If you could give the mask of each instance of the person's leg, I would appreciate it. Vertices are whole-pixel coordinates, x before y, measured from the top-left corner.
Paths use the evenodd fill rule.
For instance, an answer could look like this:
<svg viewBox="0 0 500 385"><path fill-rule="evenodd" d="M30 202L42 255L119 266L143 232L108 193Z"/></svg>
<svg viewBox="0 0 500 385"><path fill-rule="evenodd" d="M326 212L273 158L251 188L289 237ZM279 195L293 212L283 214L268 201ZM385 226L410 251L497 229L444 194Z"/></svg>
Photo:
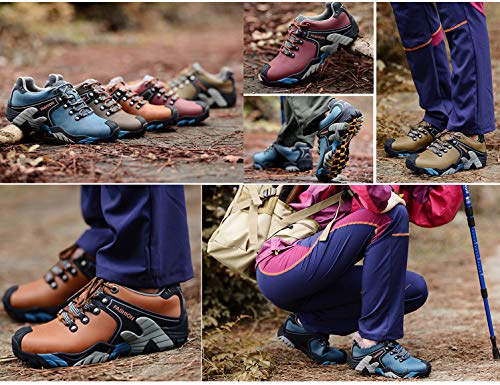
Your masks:
<svg viewBox="0 0 500 385"><path fill-rule="evenodd" d="M481 135L495 130L495 123L492 76L489 37L486 21L486 17L482 11L467 2L435 2L450 49L452 68L452 86L451 99L453 104L447 128L468 135Z"/></svg>
<svg viewBox="0 0 500 385"><path fill-rule="evenodd" d="M304 327L312 333L319 333L339 335L347 335L358 331L362 310L362 286L363 266L354 266L324 291L316 293L301 305L301 310L297 314ZM425 303L428 294L425 280L419 275L413 272L407 271L405 276L404 295L404 313L407 314L417 310Z"/></svg>
<svg viewBox="0 0 500 385"><path fill-rule="evenodd" d="M419 3L395 2L391 3L398 29L412 76L419 97L420 107L425 110L424 120L440 130L446 129L449 115L452 109L451 102L451 78L445 44L443 38L443 33L434 3Z"/></svg>
<svg viewBox="0 0 500 385"><path fill-rule="evenodd" d="M103 215L113 234L112 241L98 250L97 257L97 276L106 280L137 288L158 288L186 281L193 277L183 186L120 186L106 185L102 187L101 198Z"/></svg>
<svg viewBox="0 0 500 385"><path fill-rule="evenodd" d="M314 145L314 141L320 119L328 109L328 101L332 98L328 96L284 96L284 105L285 121L281 128L277 138L277 143L287 147L292 147L298 142L306 143L311 149Z"/></svg>
<svg viewBox="0 0 500 385"><path fill-rule="evenodd" d="M81 207L83 219L90 228L85 231L75 243L87 253L95 258L99 249L113 240L113 232L109 227L103 215L101 204L101 186L97 185L86 185L81 187Z"/></svg>

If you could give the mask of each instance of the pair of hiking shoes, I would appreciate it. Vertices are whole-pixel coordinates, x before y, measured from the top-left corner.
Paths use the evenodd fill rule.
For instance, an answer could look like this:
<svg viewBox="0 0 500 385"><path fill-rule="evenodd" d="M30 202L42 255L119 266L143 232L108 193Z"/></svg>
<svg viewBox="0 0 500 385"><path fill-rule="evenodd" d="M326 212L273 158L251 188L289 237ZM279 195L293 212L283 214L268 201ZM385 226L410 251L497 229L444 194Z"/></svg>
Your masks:
<svg viewBox="0 0 500 385"><path fill-rule="evenodd" d="M284 322L277 333L278 339L283 342L286 346L300 350L316 363L323 365L348 363L351 368L364 375L378 375L390 378L419 378L428 377L431 371L431 363L414 357L396 341L382 341L369 348L361 348L358 343L354 340L350 357L344 350L331 347L328 340L328 335L308 333L295 315L291 314Z"/></svg>
<svg viewBox="0 0 500 385"><path fill-rule="evenodd" d="M472 139L461 133L447 130L441 131L427 122L423 121L408 131L405 136L387 139L384 144L385 152L391 157L406 157L406 167L418 174L434 176L450 175L462 170L480 169L486 165L487 159L487 153L484 135L478 135L478 139Z"/></svg>
<svg viewBox="0 0 500 385"><path fill-rule="evenodd" d="M178 284L162 288L152 293L135 290L131 288L97 278L95 270L95 259L76 246L72 246L60 253L59 261L41 279L25 284L9 288L3 296L3 304L6 311L16 321L43 324L21 327L12 338L12 348L14 355L33 368L47 368L75 366L109 361L121 356L152 353L176 348L184 344L188 337L188 318L182 293Z"/></svg>
<svg viewBox="0 0 500 385"><path fill-rule="evenodd" d="M363 115L358 109L345 101L332 99L328 104L328 112L323 116L319 117L319 123L315 120L318 125L317 131L319 160L315 174L317 179L321 182L329 183L339 175L346 166L349 159L349 146L351 141L361 128L363 121ZM253 157L254 167L259 170L271 168L281 168L291 172L301 172L313 169L313 160L310 147L305 143L298 142L292 147L287 147L278 143L274 142L269 148L262 152L255 153Z"/></svg>
<svg viewBox="0 0 500 385"><path fill-rule="evenodd" d="M326 2L324 13L314 16L308 16L300 15L294 19L288 30L286 37L276 57L271 61L263 66L258 76L259 81L268 86L289 86L298 83L317 71L322 66L329 55L333 54L343 47L350 45L358 35L359 29L357 23L341 2Z"/></svg>
<svg viewBox="0 0 500 385"><path fill-rule="evenodd" d="M27 133L36 132L60 142L82 144L112 141L118 138L133 138L142 136L147 131L161 131L175 125L180 126L199 124L208 117L210 107L230 107L236 102L233 72L225 66L217 75L208 73L196 62L168 84L148 75L138 82L126 83L122 77L113 78L106 87L96 80L89 79L75 86L64 80L63 75L51 74L43 88L37 86L31 77L18 78L9 99L6 112L6 118Z"/></svg>

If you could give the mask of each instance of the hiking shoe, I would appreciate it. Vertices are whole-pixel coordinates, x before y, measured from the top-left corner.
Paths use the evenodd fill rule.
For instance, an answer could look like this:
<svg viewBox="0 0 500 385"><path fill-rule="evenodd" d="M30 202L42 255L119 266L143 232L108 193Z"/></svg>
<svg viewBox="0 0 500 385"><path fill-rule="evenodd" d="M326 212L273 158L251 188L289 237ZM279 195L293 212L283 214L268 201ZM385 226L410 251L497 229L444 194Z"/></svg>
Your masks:
<svg viewBox="0 0 500 385"><path fill-rule="evenodd" d="M316 176L319 181L328 183L338 176L346 166L349 159L349 145L351 140L360 131L363 121L362 113L353 106L345 101L332 99L328 105L329 111L326 117L319 122L318 139L318 151L320 156L316 172Z"/></svg>
<svg viewBox="0 0 500 385"><path fill-rule="evenodd" d="M116 77L105 87L107 92L119 103L124 111L129 114L140 116L147 121L147 131L157 131L166 129L170 126L174 125L178 118L178 113L176 108L172 106L161 105L161 106L151 104L141 96L127 87L121 77Z"/></svg>
<svg viewBox="0 0 500 385"><path fill-rule="evenodd" d="M3 297L3 302L5 310L13 319L23 322L46 322L53 319L66 301L88 283L95 275L95 260L76 246L71 246L60 253L58 262L45 274L44 278L39 279L29 283L11 287L6 291Z"/></svg>
<svg viewBox="0 0 500 385"><path fill-rule="evenodd" d="M485 144L484 135L479 135L478 140L471 139L461 133L446 130L439 134L436 138L427 148L423 153L410 155L406 160L406 166L411 170L419 174L425 174L433 176L450 175L462 170L480 169L486 165L487 159L486 142Z"/></svg>
<svg viewBox="0 0 500 385"><path fill-rule="evenodd" d="M209 116L209 108L206 103L199 101L192 101L183 99L172 89L168 85L149 75L146 75L142 81L127 84L128 87L143 97L154 105L169 105L173 106L177 109L179 119L175 124L179 126L199 124Z"/></svg>
<svg viewBox="0 0 500 385"><path fill-rule="evenodd" d="M315 362L322 365L335 364L341 364L346 362L347 356L346 352L343 350L330 347L328 340L328 335L320 335L308 333L298 321L296 315L292 314L285 321L281 326L277 335L279 340L283 342L286 346L300 350Z"/></svg>
<svg viewBox="0 0 500 385"><path fill-rule="evenodd" d="M307 16L299 15L290 26L285 40L277 56L270 62L264 65L258 77L261 82L268 86L283 86L292 85L304 79L318 70L328 56L338 51L340 46L347 46L352 43L360 31L354 19L340 2L326 3L326 9L322 14L315 16Z"/></svg>
<svg viewBox="0 0 500 385"><path fill-rule="evenodd" d="M106 119L110 119L116 123L121 127L117 138L134 138L142 136L144 134L147 124L144 118L128 114L124 112L119 104L109 95L101 84L97 80L89 79L75 86L76 90L81 97L93 111L97 115ZM58 74L50 74L45 87L49 87L56 82L64 79L62 75Z"/></svg>
<svg viewBox="0 0 500 385"><path fill-rule="evenodd" d="M182 71L177 77L168 82L169 86L173 88L177 93L179 97L188 100L199 100L204 102L211 108L226 108L234 106L236 102L236 94L234 74L230 67L222 67L218 74L212 74L203 69L199 63L195 63Z"/></svg>
<svg viewBox="0 0 500 385"><path fill-rule="evenodd" d="M58 81L46 88L39 88L31 77L21 77L17 80L8 102L6 113L7 119L28 134L33 131L39 132L48 137L62 143L77 143L82 144L113 140L117 137L119 130L118 125L112 121L104 119L96 115L80 97L71 84L63 80Z"/></svg>
<svg viewBox="0 0 500 385"><path fill-rule="evenodd" d="M428 377L431 371L431 363L414 357L405 349L395 341L386 341L378 344L370 348L362 348L354 341L351 356L349 359L349 364L351 368L361 373L368 375L375 374L390 378L418 378Z"/></svg>
<svg viewBox="0 0 500 385"><path fill-rule="evenodd" d="M57 318L45 324L19 329L12 338L12 347L14 355L32 367L41 368L61 367L100 363L112 360L120 356L158 352L179 347L187 341L188 333L188 319L180 287L175 285L163 288L156 294L147 294L116 284L107 282L102 279L94 278L57 314Z"/></svg>
<svg viewBox="0 0 500 385"><path fill-rule="evenodd" d="M264 151L256 153L253 157L254 167L259 170L263 170L269 168L281 168L290 172L294 172L311 170L313 167L313 163L311 151L307 144L298 141L293 147L286 147L274 142L271 146Z"/></svg>
<svg viewBox="0 0 500 385"><path fill-rule="evenodd" d="M406 135L394 139L394 138L387 139L384 144L384 151L391 157L406 157L412 154L419 153L425 150L428 145L430 145L441 131L425 121L422 121L416 126L410 129L410 130Z"/></svg>

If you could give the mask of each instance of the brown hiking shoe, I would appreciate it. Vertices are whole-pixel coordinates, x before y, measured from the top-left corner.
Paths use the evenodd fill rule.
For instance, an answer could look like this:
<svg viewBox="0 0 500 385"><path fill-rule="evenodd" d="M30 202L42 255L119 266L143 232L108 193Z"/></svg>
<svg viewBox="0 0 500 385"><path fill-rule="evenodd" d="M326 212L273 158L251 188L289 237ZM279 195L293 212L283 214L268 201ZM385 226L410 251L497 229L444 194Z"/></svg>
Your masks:
<svg viewBox="0 0 500 385"><path fill-rule="evenodd" d="M66 301L88 283L95 275L95 265L94 258L90 256L74 244L60 253L58 262L45 274L44 278L39 279L26 284L11 287L6 292L3 297L4 308L9 315L16 320L24 322L46 322L53 319Z"/></svg>
<svg viewBox="0 0 500 385"><path fill-rule="evenodd" d="M97 115L103 118L111 120L118 124L120 128L118 138L136 138L142 136L146 130L147 122L144 117L125 112L122 108L120 104L109 95L101 84L97 80L89 79L75 86L76 91L93 111Z"/></svg>
<svg viewBox="0 0 500 385"><path fill-rule="evenodd" d="M384 148L387 154L391 157L404 157L424 151L428 145L432 143L437 135L439 135L440 131L425 121L422 121L416 126L410 129L410 130L406 135L394 139L394 138L387 139L384 144Z"/></svg>
<svg viewBox="0 0 500 385"><path fill-rule="evenodd" d="M188 335L188 319L180 286L174 285L161 289L155 294L147 294L116 284L107 282L102 279L94 278L58 313L57 318L45 324L19 329L12 338L13 353L21 360L33 367L51 367L74 366L104 362L129 354L144 354L176 348L186 343Z"/></svg>
<svg viewBox="0 0 500 385"><path fill-rule="evenodd" d="M175 107L168 105L155 105L151 104L141 96L128 88L121 78L112 79L106 88L106 90L121 106L125 112L134 115L138 115L142 117L148 122L147 131L163 130L175 124L178 119L178 113Z"/></svg>
<svg viewBox="0 0 500 385"><path fill-rule="evenodd" d="M425 151L420 154L413 154L406 159L406 166L412 170L419 174L425 174L433 176L448 175L453 174L461 170L479 169L486 165L487 158L486 143L485 145L484 135L479 135L477 140L469 138L463 134L446 130L442 133L429 145Z"/></svg>

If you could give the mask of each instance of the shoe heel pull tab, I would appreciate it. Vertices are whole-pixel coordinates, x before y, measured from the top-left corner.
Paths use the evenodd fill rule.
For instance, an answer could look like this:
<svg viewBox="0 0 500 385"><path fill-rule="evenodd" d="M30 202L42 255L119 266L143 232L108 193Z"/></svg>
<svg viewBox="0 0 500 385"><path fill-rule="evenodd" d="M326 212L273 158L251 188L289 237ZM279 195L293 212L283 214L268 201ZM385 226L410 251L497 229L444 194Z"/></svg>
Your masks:
<svg viewBox="0 0 500 385"><path fill-rule="evenodd" d="M340 2L334 2L332 3L331 4L331 8L333 12L333 16L334 18L338 18L343 11L345 11L344 5Z"/></svg>
<svg viewBox="0 0 500 385"><path fill-rule="evenodd" d="M234 84L234 73L230 67L223 67L220 72L221 72L221 75L222 79L227 80L231 80Z"/></svg>

